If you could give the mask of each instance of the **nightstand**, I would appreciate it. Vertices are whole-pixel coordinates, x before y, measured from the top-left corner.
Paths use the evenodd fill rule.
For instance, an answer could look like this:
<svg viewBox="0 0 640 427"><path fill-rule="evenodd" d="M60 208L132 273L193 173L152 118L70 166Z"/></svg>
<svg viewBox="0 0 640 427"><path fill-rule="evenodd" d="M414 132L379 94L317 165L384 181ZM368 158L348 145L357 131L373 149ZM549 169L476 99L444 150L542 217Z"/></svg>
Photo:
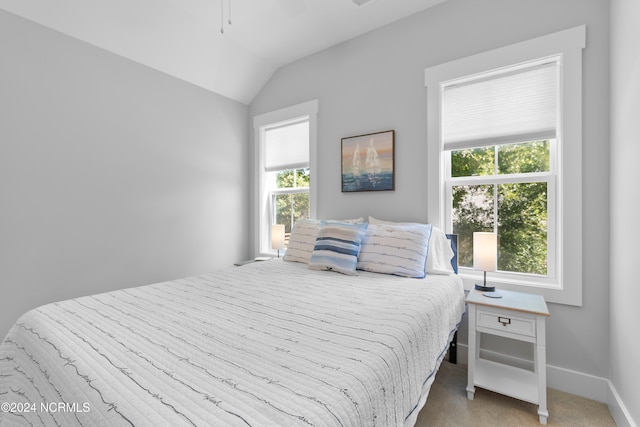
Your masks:
<svg viewBox="0 0 640 427"><path fill-rule="evenodd" d="M241 266L257 262L268 261L274 259L273 257L256 257L256 258L248 260L246 260L234 263L234 266Z"/></svg>
<svg viewBox="0 0 640 427"><path fill-rule="evenodd" d="M471 290L466 299L469 309L468 364L467 398L473 400L476 386L538 405L539 422L546 425L548 416L546 392L546 361L545 324L546 318L550 315L545 301L542 296L502 290L497 291L504 297L500 298L488 298L481 291ZM482 334L489 334L534 343L534 367L533 371L480 358L480 339Z"/></svg>

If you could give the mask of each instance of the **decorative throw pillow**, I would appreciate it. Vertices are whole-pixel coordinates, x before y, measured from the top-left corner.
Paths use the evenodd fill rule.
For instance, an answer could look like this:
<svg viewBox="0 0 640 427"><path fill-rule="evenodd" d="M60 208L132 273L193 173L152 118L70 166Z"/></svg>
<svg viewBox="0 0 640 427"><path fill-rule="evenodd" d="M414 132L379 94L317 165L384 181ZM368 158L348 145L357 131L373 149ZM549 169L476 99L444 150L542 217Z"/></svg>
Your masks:
<svg viewBox="0 0 640 427"><path fill-rule="evenodd" d="M426 274L437 274L448 275L454 273L451 261L454 255L451 244L443 230L434 226L432 230L426 264ZM415 225L420 223L405 223L388 221L369 216L369 224Z"/></svg>
<svg viewBox="0 0 640 427"><path fill-rule="evenodd" d="M320 220L302 219L295 223L289 238L287 249L283 258L284 261L297 262L308 264L310 259L316 242L316 238L320 227ZM358 218L341 221L347 223L363 223L365 218ZM327 222L339 222L334 220L330 220Z"/></svg>
<svg viewBox="0 0 640 427"><path fill-rule="evenodd" d="M313 252L309 264L309 268L317 270L329 270L338 272L349 275L357 275L356 269L358 256L361 247L361 243L368 225L367 223L349 223L343 222L321 221Z"/></svg>
<svg viewBox="0 0 640 427"><path fill-rule="evenodd" d="M425 277L425 267L432 228L431 224L409 224L405 225L369 224L362 243L362 247L358 258L357 269L378 273L389 274L407 277L421 278Z"/></svg>

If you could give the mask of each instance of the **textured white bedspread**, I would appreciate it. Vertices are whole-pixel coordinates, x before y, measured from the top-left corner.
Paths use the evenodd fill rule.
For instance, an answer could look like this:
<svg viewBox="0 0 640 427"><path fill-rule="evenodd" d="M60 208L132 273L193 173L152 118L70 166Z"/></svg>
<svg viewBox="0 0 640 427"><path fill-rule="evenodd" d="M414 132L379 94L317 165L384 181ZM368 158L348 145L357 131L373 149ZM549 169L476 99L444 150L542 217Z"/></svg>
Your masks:
<svg viewBox="0 0 640 427"><path fill-rule="evenodd" d="M305 265L274 260L189 278L64 301L34 309L20 318L0 346L0 425L95 426L401 426L415 422L415 417L464 310L464 293L458 276L430 276L423 280L361 272L358 277L308 270Z"/></svg>

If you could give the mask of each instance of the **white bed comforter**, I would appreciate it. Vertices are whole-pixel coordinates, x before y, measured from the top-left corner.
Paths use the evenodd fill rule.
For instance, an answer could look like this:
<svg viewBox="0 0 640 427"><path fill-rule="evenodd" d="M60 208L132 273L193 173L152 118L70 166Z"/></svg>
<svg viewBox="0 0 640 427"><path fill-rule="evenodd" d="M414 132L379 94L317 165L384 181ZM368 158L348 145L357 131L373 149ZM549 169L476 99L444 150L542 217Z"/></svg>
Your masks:
<svg viewBox="0 0 640 427"><path fill-rule="evenodd" d="M69 300L40 307L21 316L0 346L0 425L95 426L399 426L413 424L464 309L464 295L460 279L454 276L431 276L423 280L360 272L359 277L307 270L306 265L274 260L190 278Z"/></svg>

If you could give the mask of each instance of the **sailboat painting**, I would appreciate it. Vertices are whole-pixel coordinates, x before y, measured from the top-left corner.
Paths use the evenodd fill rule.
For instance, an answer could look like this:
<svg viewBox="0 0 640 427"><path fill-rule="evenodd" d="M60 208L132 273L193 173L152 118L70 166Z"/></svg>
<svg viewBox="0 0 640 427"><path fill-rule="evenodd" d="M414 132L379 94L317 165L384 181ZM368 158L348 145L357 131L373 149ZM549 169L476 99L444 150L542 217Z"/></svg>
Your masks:
<svg viewBox="0 0 640 427"><path fill-rule="evenodd" d="M377 191L385 191L394 190L394 150L395 130L387 131L342 138L342 192Z"/></svg>

